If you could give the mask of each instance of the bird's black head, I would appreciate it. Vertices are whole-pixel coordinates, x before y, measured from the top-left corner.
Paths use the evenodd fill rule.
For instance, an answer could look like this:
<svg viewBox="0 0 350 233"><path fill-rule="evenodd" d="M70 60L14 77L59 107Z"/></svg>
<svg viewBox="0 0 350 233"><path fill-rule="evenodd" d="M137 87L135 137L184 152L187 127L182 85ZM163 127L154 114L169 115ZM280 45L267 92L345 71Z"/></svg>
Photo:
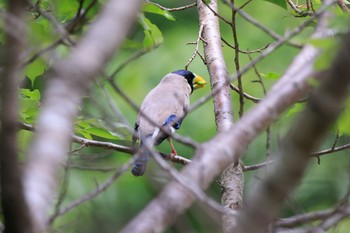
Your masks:
<svg viewBox="0 0 350 233"><path fill-rule="evenodd" d="M191 92L193 92L194 88L193 81L196 76L191 72L187 70L178 70L171 73L177 74L182 76L186 79L189 84L191 88Z"/></svg>

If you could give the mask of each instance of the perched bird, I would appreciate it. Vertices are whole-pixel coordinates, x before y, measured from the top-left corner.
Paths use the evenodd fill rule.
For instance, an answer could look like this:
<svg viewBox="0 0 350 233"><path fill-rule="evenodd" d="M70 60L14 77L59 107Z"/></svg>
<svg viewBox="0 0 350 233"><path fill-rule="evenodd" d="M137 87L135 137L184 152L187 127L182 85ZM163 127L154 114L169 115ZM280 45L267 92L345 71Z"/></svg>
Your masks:
<svg viewBox="0 0 350 233"><path fill-rule="evenodd" d="M138 138L140 141L140 147L136 155L136 161L132 169L132 174L135 176L142 176L146 169L147 162L151 154L150 148L158 145L168 137L172 150L173 155L177 154L169 135L175 131L175 129L179 129L189 107L189 98L193 90L204 87L206 82L202 77L198 76L187 70L178 70L166 75L155 88L150 91L142 102L138 116L135 124L133 140L133 146Z"/></svg>

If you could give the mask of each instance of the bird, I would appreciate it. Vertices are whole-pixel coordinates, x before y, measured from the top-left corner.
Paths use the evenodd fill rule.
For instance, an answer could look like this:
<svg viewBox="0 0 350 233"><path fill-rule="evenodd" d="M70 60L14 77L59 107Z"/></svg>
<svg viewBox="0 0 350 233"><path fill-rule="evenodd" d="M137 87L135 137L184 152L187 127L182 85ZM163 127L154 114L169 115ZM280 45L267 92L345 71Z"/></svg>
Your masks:
<svg viewBox="0 0 350 233"><path fill-rule="evenodd" d="M164 76L156 87L149 92L144 99L141 105L140 110L135 123L132 143L133 147L139 138L139 148L135 155L135 162L132 169L132 174L135 176L142 176L145 172L147 164L151 154L151 149L161 143L166 139L168 139L172 150L171 154L176 155L177 153L173 145L170 135L180 128L182 122L188 111L190 103L190 96L194 90L204 87L206 85L206 81L201 77L187 70L176 70Z"/></svg>

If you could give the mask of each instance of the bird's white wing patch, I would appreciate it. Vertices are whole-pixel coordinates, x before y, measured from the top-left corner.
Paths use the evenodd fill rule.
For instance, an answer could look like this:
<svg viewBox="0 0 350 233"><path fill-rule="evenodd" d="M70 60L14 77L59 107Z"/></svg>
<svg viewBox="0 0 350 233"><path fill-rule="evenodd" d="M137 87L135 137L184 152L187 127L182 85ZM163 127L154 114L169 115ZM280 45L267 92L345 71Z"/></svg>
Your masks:
<svg viewBox="0 0 350 233"><path fill-rule="evenodd" d="M157 127L156 127L152 135L152 139L156 138L158 135L160 131L161 130Z"/></svg>

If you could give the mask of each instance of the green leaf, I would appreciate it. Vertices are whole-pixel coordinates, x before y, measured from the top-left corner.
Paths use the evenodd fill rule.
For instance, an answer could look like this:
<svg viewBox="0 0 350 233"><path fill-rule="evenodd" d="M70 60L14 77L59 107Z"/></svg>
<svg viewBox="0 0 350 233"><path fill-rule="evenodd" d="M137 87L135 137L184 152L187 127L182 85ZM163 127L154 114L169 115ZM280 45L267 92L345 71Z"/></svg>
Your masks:
<svg viewBox="0 0 350 233"><path fill-rule="evenodd" d="M278 79L282 76L280 75L275 73L269 72L265 74L264 73L260 73L261 77L265 78L274 79Z"/></svg>
<svg viewBox="0 0 350 233"><path fill-rule="evenodd" d="M132 40L128 40L128 39L124 41L122 47L124 49L141 49L143 48L143 44L137 41Z"/></svg>
<svg viewBox="0 0 350 233"><path fill-rule="evenodd" d="M143 43L144 47L145 48L149 49L153 47L162 43L163 41L163 37L161 32L158 27L154 24L148 19L143 15L142 14L139 18L139 21L140 23L144 29L144 35L145 35Z"/></svg>
<svg viewBox="0 0 350 233"><path fill-rule="evenodd" d="M346 102L346 104L345 108L343 112L338 119L337 124L339 133L342 134L350 135L350 98L348 98Z"/></svg>
<svg viewBox="0 0 350 233"><path fill-rule="evenodd" d="M82 129L78 128L75 128L75 133L82 135L84 138L92 140L93 139L91 135L92 134L87 133Z"/></svg>
<svg viewBox="0 0 350 233"><path fill-rule="evenodd" d="M21 120L27 123L31 123L30 124L34 123L37 117L39 110L39 105L38 101L32 99L26 98L21 98L20 101L20 114Z"/></svg>
<svg viewBox="0 0 350 233"><path fill-rule="evenodd" d="M21 90L20 88L20 94L26 97L35 101L40 101L41 95L38 89L36 89L32 91L29 89L22 88Z"/></svg>
<svg viewBox="0 0 350 233"><path fill-rule="evenodd" d="M281 7L286 10L287 10L287 5L285 0L263 0L266 1Z"/></svg>
<svg viewBox="0 0 350 233"><path fill-rule="evenodd" d="M29 25L29 33L28 33L30 40L33 45L37 45L34 47L39 47L47 45L51 43L55 36L55 34L51 25L45 18L40 17L34 21L30 21L28 25Z"/></svg>
<svg viewBox="0 0 350 233"><path fill-rule="evenodd" d="M143 8L143 12L146 12L161 15L168 19L168 20L175 21L175 19L171 13L167 11L162 9L154 4L146 3Z"/></svg>
<svg viewBox="0 0 350 233"><path fill-rule="evenodd" d="M60 22L62 23L74 18L77 12L78 6L78 1L65 0L62 0L58 1L53 1L54 3L54 11L57 15Z"/></svg>
<svg viewBox="0 0 350 233"><path fill-rule="evenodd" d="M43 74L46 68L46 63L41 59L36 59L36 60L28 65L25 69L25 73L27 77L28 77L31 82L31 83L33 87L36 78Z"/></svg>
<svg viewBox="0 0 350 233"><path fill-rule="evenodd" d="M113 135L109 132L106 130L101 128L91 127L92 128L83 129L82 131L96 136L108 139L117 139L119 138Z"/></svg>
<svg viewBox="0 0 350 233"><path fill-rule="evenodd" d="M36 119L39 112L40 106L40 101L39 103L41 96L39 90L35 89L35 90L26 89L22 88L24 89L20 89L20 113L19 113L21 120L27 123L34 123Z"/></svg>
<svg viewBox="0 0 350 233"><path fill-rule="evenodd" d="M86 129L91 127L90 123L88 121L84 120L80 121L77 121L75 124L75 126L78 126L79 128Z"/></svg>

